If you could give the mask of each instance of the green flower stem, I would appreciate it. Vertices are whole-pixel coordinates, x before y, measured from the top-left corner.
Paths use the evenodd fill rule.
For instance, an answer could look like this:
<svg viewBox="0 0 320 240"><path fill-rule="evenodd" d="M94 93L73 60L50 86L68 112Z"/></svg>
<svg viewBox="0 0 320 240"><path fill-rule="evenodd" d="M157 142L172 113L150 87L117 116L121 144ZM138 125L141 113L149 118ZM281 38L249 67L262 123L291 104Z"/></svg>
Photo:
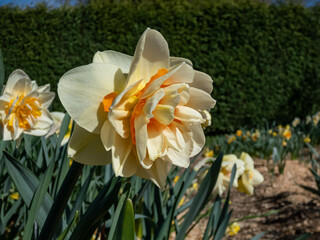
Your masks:
<svg viewBox="0 0 320 240"><path fill-rule="evenodd" d="M73 162L64 180L54 201L40 234L38 240L51 240L56 230L59 225L60 220L69 198L77 181L79 176L82 171L84 165L73 161Z"/></svg>

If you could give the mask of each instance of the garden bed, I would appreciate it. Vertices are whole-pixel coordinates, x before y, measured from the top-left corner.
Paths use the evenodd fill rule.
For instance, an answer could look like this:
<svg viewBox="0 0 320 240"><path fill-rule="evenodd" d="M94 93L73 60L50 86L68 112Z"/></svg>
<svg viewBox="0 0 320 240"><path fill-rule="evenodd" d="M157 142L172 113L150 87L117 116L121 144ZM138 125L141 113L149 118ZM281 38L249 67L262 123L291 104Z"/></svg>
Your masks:
<svg viewBox="0 0 320 240"><path fill-rule="evenodd" d="M277 209L277 212L271 215L251 219L247 219L239 222L241 228L238 234L224 238L229 240L233 239L237 240L248 239L262 232L267 232L261 239L294 239L305 233L309 233L313 232L313 234L309 239L320 239L320 227L319 223L320 215L320 199L315 195L301 188L298 184L303 184L312 187L316 187L314 179L309 170L310 165L296 160L288 160L283 175L276 174L272 176L268 171L265 160L259 159L255 159L255 165L259 172L263 174L265 180L262 184L255 187L255 193L251 197L239 192L233 188L231 192L231 205L230 207L233 211L231 221L251 215L260 215ZM206 221L201 221L190 233L186 239L201 239L206 227Z"/></svg>

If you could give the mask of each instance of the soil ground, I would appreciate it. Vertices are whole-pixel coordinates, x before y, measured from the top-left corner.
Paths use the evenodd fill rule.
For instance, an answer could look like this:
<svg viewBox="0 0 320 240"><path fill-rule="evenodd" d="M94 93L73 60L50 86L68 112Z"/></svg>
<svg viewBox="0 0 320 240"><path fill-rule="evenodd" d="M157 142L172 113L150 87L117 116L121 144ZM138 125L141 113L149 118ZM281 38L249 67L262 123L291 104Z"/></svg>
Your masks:
<svg viewBox="0 0 320 240"><path fill-rule="evenodd" d="M241 240L248 239L262 232L266 233L261 239L273 239L293 240L306 233L314 233L307 239L320 239L320 197L305 190L297 184L301 184L316 188L315 182L310 170L310 165L296 160L288 160L283 175L277 174L272 175L268 170L266 164L266 160L260 159L255 159L255 167L263 174L265 181L260 185L255 188L255 192L253 196L248 196L233 189L231 193L231 205L230 207L233 211L231 221L239 219L245 216L254 215L260 215L277 209L277 212L271 215L249 219L238 222L241 228L237 235L225 237L225 240ZM207 220L203 220L190 232L186 239L195 240L201 239L205 230Z"/></svg>

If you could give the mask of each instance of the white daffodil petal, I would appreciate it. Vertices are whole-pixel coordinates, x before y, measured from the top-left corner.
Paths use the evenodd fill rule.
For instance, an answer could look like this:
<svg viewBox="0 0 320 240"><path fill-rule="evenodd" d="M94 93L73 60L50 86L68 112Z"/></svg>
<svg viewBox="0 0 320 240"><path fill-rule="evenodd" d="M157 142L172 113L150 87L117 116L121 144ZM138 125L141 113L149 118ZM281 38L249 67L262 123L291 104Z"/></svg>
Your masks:
<svg viewBox="0 0 320 240"><path fill-rule="evenodd" d="M182 74L180 73L186 64L184 63L181 64L177 66L176 66L167 73L151 82L145 91L142 95L141 98L146 98L150 96L160 89L161 85L166 83L168 81L167 85L173 84L171 83L173 82L169 80L172 79L180 78L178 77Z"/></svg>
<svg viewBox="0 0 320 240"><path fill-rule="evenodd" d="M110 122L107 120L106 120L103 125L101 129L101 140L103 144L107 151L112 150L110 149L114 146L115 138L115 134L116 134L114 129Z"/></svg>
<svg viewBox="0 0 320 240"><path fill-rule="evenodd" d="M132 147L132 143L130 139L125 139L121 138L118 134L115 134L114 141L114 146L112 149L112 163L114 171L117 177L118 176L129 177L133 175L136 171L137 161L135 162L132 158L132 156L128 158L131 152Z"/></svg>
<svg viewBox="0 0 320 240"><path fill-rule="evenodd" d="M100 62L105 63L109 63L118 66L124 74L128 74L130 69L130 67L133 57L125 54L110 50L106 50L108 51L99 52L101 51L96 52L96 53L93 58L93 63Z"/></svg>
<svg viewBox="0 0 320 240"><path fill-rule="evenodd" d="M143 79L143 83L147 83L154 74L156 74L159 69L163 68L168 69L169 67L169 50L167 42L164 38L158 31L154 30L148 28L141 36L137 45L128 76L128 81L126 86L130 86L138 80Z"/></svg>
<svg viewBox="0 0 320 240"><path fill-rule="evenodd" d="M15 86L17 82L21 79L30 79L28 75L23 71L19 69L17 69L10 74L7 82L4 89L4 92L7 92L12 93Z"/></svg>
<svg viewBox="0 0 320 240"><path fill-rule="evenodd" d="M40 93L49 92L50 90L50 84L48 84L38 87L36 83L34 81L32 89L33 88L35 90Z"/></svg>
<svg viewBox="0 0 320 240"><path fill-rule="evenodd" d="M202 90L196 88L190 87L189 89L189 93L190 97L188 102L187 102L186 106L190 107L194 109L201 110L207 110L211 109L215 106L216 102L210 95Z"/></svg>
<svg viewBox="0 0 320 240"><path fill-rule="evenodd" d="M10 92L16 96L20 95L25 96L32 91L32 89L31 80L26 78L21 78L16 82L12 91Z"/></svg>
<svg viewBox="0 0 320 240"><path fill-rule="evenodd" d="M212 90L213 90L212 79L210 76L202 72L198 71L194 71L194 77L193 82L189 84L191 88L192 87L197 88L202 90L208 93L209 94L211 94Z"/></svg>
<svg viewBox="0 0 320 240"><path fill-rule="evenodd" d="M205 144L205 136L203 130L201 126L201 124L194 124L190 126L190 130L192 131L192 141L194 142L193 147L193 149L190 157L192 157L199 153L202 149Z"/></svg>
<svg viewBox="0 0 320 240"><path fill-rule="evenodd" d="M164 85L168 85L176 83L192 83L194 76L194 72L193 68L189 65L185 63L183 63L177 66L180 66L172 75L163 82Z"/></svg>
<svg viewBox="0 0 320 240"><path fill-rule="evenodd" d="M158 158L160 155L163 148L164 140L162 133L162 129L157 127L148 127L148 132L147 145L148 153L150 160L154 160Z"/></svg>
<svg viewBox="0 0 320 240"><path fill-rule="evenodd" d="M155 109L152 113L155 119L160 123L165 125L169 125L173 120L174 118L174 114L175 110L174 107L170 106L171 105L166 105L158 104Z"/></svg>
<svg viewBox="0 0 320 240"><path fill-rule="evenodd" d="M38 98L41 103L41 106L45 108L48 108L52 102L55 96L55 93L51 92L42 92L41 94L40 92L39 98Z"/></svg>
<svg viewBox="0 0 320 240"><path fill-rule="evenodd" d="M243 162L244 160L245 166L246 164L246 169L254 169L254 162L250 155L248 153L242 152L240 156L240 158Z"/></svg>
<svg viewBox="0 0 320 240"><path fill-rule="evenodd" d="M258 171L255 169L250 170L252 171L252 183L254 186L257 185L261 184L264 180L264 178L262 174Z"/></svg>
<svg viewBox="0 0 320 240"><path fill-rule="evenodd" d="M166 182L167 174L167 162L164 161L160 159L157 159L153 164L151 168L147 170L142 167L139 167L138 166L136 175L143 178L149 179L160 188L163 190L165 186Z"/></svg>
<svg viewBox="0 0 320 240"><path fill-rule="evenodd" d="M167 152L167 156L166 160L168 161L174 165L181 167L186 168L189 166L190 162L190 158L186 153L179 151L177 151L171 148L169 148Z"/></svg>
<svg viewBox="0 0 320 240"><path fill-rule="evenodd" d="M71 158L78 162L83 164L94 165L105 165L111 163L111 151L106 151L101 141L99 134L94 134L89 132L83 128L75 124L74 131L71 138L69 143L68 154Z"/></svg>
<svg viewBox="0 0 320 240"><path fill-rule="evenodd" d="M143 108L143 111L147 119L151 119L153 116L152 112L154 111L157 106L159 102L163 97L164 95L164 91L161 89L160 89L149 98L147 100Z"/></svg>
<svg viewBox="0 0 320 240"><path fill-rule="evenodd" d="M37 117L37 123L34 128L44 129L51 128L49 127L53 124L53 120L50 113L47 109L42 109L41 112L41 116Z"/></svg>
<svg viewBox="0 0 320 240"><path fill-rule="evenodd" d="M58 91L61 102L68 112L70 116L74 119L76 123L87 130L87 131L95 133L100 133L101 128L104 121L107 117L107 113L104 111L102 103L103 98L108 94L115 91L116 89L120 89L125 79L120 69L114 65L101 63L96 63L79 67L71 70L62 76L58 85Z"/></svg>
<svg viewBox="0 0 320 240"><path fill-rule="evenodd" d="M191 66L191 67L193 66L192 62L188 59L179 57L173 57L171 56L169 60L170 60L170 67L172 67L176 65L181 64L183 62L184 62Z"/></svg>
<svg viewBox="0 0 320 240"><path fill-rule="evenodd" d="M135 133L135 137L137 152L138 158L141 163L145 158L146 156L147 139L148 137L147 127L148 121L143 113L141 113L135 118L134 123Z"/></svg>
<svg viewBox="0 0 320 240"><path fill-rule="evenodd" d="M184 106L177 106L176 108L175 115L175 119L186 122L197 122L201 123L205 121L204 120L199 112L191 108Z"/></svg>

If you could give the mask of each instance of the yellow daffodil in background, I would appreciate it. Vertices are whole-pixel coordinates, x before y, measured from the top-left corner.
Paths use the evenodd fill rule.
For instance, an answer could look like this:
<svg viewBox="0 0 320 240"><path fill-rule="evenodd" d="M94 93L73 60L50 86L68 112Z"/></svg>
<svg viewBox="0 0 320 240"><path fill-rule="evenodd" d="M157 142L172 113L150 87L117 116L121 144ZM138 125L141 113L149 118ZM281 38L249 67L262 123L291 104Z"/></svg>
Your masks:
<svg viewBox="0 0 320 240"><path fill-rule="evenodd" d="M76 123L74 131L70 141L68 153L74 160L84 164L101 165L111 163L116 176L130 177L135 174L143 178L150 179L161 188L165 186L168 169L167 163L187 168L190 163L190 158L200 152L204 145L206 139L201 125L207 121L206 109L208 111L214 107L215 103L210 94L212 90L212 78L206 74L192 69L192 64L189 60L170 56L167 42L159 32L148 28L140 38L133 57L113 51L97 52L93 59L93 63L73 69L62 76L58 85L58 91L62 104Z"/></svg>
<svg viewBox="0 0 320 240"><path fill-rule="evenodd" d="M51 127L49 132L47 133L46 138L56 133L58 136L59 134L61 125L63 120L65 116L65 113L61 112L51 112L52 120L53 118L53 123ZM61 143L61 146L65 145L69 140L71 135L73 121L71 118L69 125L68 124L68 129Z"/></svg>
<svg viewBox="0 0 320 240"><path fill-rule="evenodd" d="M296 117L296 119L295 117L292 123L292 126L295 127L297 127L301 122L300 118Z"/></svg>
<svg viewBox="0 0 320 240"><path fill-rule="evenodd" d="M179 176L175 176L174 180L172 181L175 183L177 183L180 177Z"/></svg>
<svg viewBox="0 0 320 240"><path fill-rule="evenodd" d="M278 135L277 132L272 132L273 137L274 136L277 136Z"/></svg>
<svg viewBox="0 0 320 240"><path fill-rule="evenodd" d="M289 127L289 129L286 128L283 132L283 137L287 140L289 140L291 138L292 134Z"/></svg>
<svg viewBox="0 0 320 240"><path fill-rule="evenodd" d="M285 147L287 146L287 144L286 140L283 140L282 142L282 146Z"/></svg>
<svg viewBox="0 0 320 240"><path fill-rule="evenodd" d="M250 155L246 153L242 152L240 156L240 160L244 162L244 168L245 168L238 181L238 190L245 193L249 195L253 195L254 190L254 186L261 184L264 180L263 176L260 173L260 172L255 169L254 168L254 162Z"/></svg>
<svg viewBox="0 0 320 240"><path fill-rule="evenodd" d="M278 125L278 132L281 136L285 128L281 125Z"/></svg>
<svg viewBox="0 0 320 240"><path fill-rule="evenodd" d="M232 135L228 137L228 139L227 143L230 144L234 141L236 140L236 136L234 135Z"/></svg>
<svg viewBox="0 0 320 240"><path fill-rule="evenodd" d="M20 196L18 192L13 192L15 193L11 193L9 196L9 198L14 199L12 200L17 200L21 197Z"/></svg>
<svg viewBox="0 0 320 240"><path fill-rule="evenodd" d="M3 94L0 98L0 112L2 123L2 128L3 140L17 140L23 133L38 136L45 135L49 130L52 123L51 115L47 109L53 100L55 95L54 93L50 92L50 85L38 86L35 81L31 81L28 75L21 70L16 70L10 74L6 85L4 88Z"/></svg>
<svg viewBox="0 0 320 240"><path fill-rule="evenodd" d="M272 129L269 129L268 132L269 135L272 135L273 131Z"/></svg>
<svg viewBox="0 0 320 240"><path fill-rule="evenodd" d="M258 141L256 140L260 137L260 133L258 129L254 130L256 131L251 135L251 137L253 141Z"/></svg>
<svg viewBox="0 0 320 240"><path fill-rule="evenodd" d="M204 150L203 155L204 157L208 158L212 158L214 155L214 151L209 149L207 146Z"/></svg>
<svg viewBox="0 0 320 240"><path fill-rule="evenodd" d="M306 143L310 143L311 141L310 137L307 135L304 139L305 144Z"/></svg>
<svg viewBox="0 0 320 240"><path fill-rule="evenodd" d="M248 137L251 135L250 131L247 131L246 134Z"/></svg>
<svg viewBox="0 0 320 240"><path fill-rule="evenodd" d="M237 130L236 133L236 134L238 137L242 136L242 131L241 130Z"/></svg>
<svg viewBox="0 0 320 240"><path fill-rule="evenodd" d="M226 231L226 235L231 236L235 235L239 232L240 228L240 225L236 222L233 223L229 226L227 227Z"/></svg>
<svg viewBox="0 0 320 240"><path fill-rule="evenodd" d="M221 169L215 186L213 192L222 196L223 192L228 188L230 181L231 174L234 163L235 164L237 169L235 178L233 184L234 187L238 187L238 179L243 173L245 169L244 166L245 165L243 161L237 158L237 156L233 154L227 154L229 155L224 155L223 158L221 165Z"/></svg>
<svg viewBox="0 0 320 240"><path fill-rule="evenodd" d="M178 207L181 207L183 204L185 200L185 196L183 196L180 201L178 205Z"/></svg>
<svg viewBox="0 0 320 240"><path fill-rule="evenodd" d="M194 182L192 186L193 190L197 191L198 189L198 183L195 182L195 184Z"/></svg>

